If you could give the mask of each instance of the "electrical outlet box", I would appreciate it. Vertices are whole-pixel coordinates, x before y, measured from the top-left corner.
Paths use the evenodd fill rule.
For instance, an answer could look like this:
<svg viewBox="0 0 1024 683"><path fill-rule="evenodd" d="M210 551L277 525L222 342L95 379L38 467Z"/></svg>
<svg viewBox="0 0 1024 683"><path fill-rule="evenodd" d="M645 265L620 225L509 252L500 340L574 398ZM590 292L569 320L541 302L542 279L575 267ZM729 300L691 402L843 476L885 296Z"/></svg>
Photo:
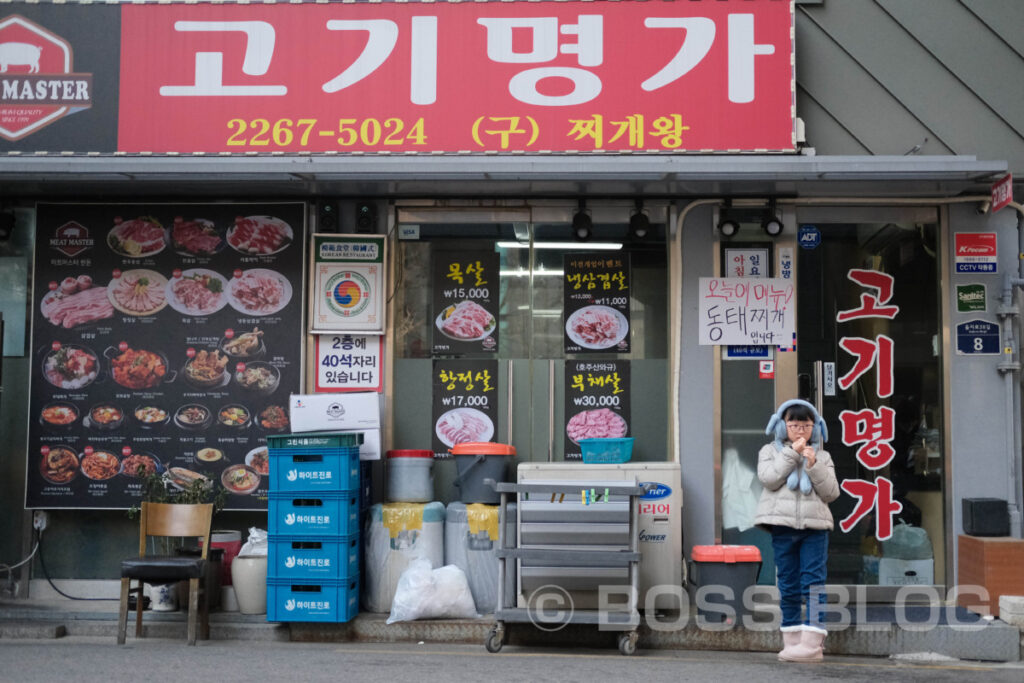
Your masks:
<svg viewBox="0 0 1024 683"><path fill-rule="evenodd" d="M37 530L42 531L46 529L48 524L48 515L46 511L36 510L33 514L33 528Z"/></svg>

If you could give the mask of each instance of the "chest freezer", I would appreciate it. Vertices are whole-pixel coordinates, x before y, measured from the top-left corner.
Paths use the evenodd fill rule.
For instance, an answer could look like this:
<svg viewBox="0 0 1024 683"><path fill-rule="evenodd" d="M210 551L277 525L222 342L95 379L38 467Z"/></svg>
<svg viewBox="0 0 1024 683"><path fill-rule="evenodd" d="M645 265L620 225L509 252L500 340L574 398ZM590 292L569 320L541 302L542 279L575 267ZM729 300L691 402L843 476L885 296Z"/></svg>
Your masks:
<svg viewBox="0 0 1024 683"><path fill-rule="evenodd" d="M682 587L682 533L681 528L682 500L680 466L675 463L634 462L619 464L585 464L581 462L560 462L556 463L520 463L517 472L517 483L553 481L577 481L591 488L597 482L635 483L656 483L657 487L636 502L639 508L636 529L640 554L638 607L648 607L647 592L654 588L653 606L658 609L680 609L680 591ZM555 529L543 520L551 520L548 511L554 506L538 501L519 509L518 521L520 542L564 545ZM606 525L595 530L607 536L599 538L577 537L577 544L621 544L628 546L629 538L622 538L623 521L609 518ZM570 508L562 507L565 511L559 521L571 526L576 521ZM530 587L520 574L522 590L528 591ZM614 502L605 510L614 517ZM618 583L615 577L608 576L609 583Z"/></svg>

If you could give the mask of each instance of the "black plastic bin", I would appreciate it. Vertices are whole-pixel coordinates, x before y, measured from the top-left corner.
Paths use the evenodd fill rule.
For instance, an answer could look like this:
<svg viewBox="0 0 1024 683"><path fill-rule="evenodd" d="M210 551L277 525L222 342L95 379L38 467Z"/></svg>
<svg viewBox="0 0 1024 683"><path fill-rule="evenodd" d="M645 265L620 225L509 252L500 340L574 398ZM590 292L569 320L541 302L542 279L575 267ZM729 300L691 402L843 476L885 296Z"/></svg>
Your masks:
<svg viewBox="0 0 1024 683"><path fill-rule="evenodd" d="M749 611L743 605L743 596L746 589L756 584L762 561L760 551L756 546L744 545L707 545L693 547L688 581L697 589L708 588L705 600L709 605L703 607L698 600L698 615L710 622L724 622L728 616L727 606L734 610L737 620ZM709 587L723 587L718 590Z"/></svg>

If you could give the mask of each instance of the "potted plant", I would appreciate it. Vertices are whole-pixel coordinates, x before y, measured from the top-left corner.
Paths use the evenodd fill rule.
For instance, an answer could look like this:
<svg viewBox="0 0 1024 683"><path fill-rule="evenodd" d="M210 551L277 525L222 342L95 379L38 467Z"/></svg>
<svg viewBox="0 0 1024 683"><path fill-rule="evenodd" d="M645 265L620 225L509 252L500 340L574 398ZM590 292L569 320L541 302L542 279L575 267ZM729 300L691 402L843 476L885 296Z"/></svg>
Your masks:
<svg viewBox="0 0 1024 683"><path fill-rule="evenodd" d="M195 504L214 503L214 516L225 507L228 491L211 477L205 474L187 481L171 478L168 473L153 472L147 475L140 466L139 475L142 481L142 496L140 504L129 509L128 516L133 520L141 511L141 502L171 504ZM164 585L152 585L152 608L156 611L175 611L182 600L180 596L185 594L187 600L187 582ZM151 539L154 554L165 555L192 552L181 538ZM210 603L219 602L219 563L209 562L204 582Z"/></svg>

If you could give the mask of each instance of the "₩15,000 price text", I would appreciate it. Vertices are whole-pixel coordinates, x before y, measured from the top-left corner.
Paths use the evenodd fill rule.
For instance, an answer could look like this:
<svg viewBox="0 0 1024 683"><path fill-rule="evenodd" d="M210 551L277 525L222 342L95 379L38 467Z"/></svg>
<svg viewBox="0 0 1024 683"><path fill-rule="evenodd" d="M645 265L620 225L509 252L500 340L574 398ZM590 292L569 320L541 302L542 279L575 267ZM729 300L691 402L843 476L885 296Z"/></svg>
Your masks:
<svg viewBox="0 0 1024 683"><path fill-rule="evenodd" d="M419 118L410 124L406 120L398 118L387 118L382 120L374 118L339 118L336 124L329 124L314 118L284 118L273 120L262 118L249 119L233 118L226 123L230 132L226 144L230 146L253 147L277 147L281 148L310 146L310 141L320 138L334 138L339 147L361 146L368 147L382 146L427 145L427 137L423 118Z"/></svg>

